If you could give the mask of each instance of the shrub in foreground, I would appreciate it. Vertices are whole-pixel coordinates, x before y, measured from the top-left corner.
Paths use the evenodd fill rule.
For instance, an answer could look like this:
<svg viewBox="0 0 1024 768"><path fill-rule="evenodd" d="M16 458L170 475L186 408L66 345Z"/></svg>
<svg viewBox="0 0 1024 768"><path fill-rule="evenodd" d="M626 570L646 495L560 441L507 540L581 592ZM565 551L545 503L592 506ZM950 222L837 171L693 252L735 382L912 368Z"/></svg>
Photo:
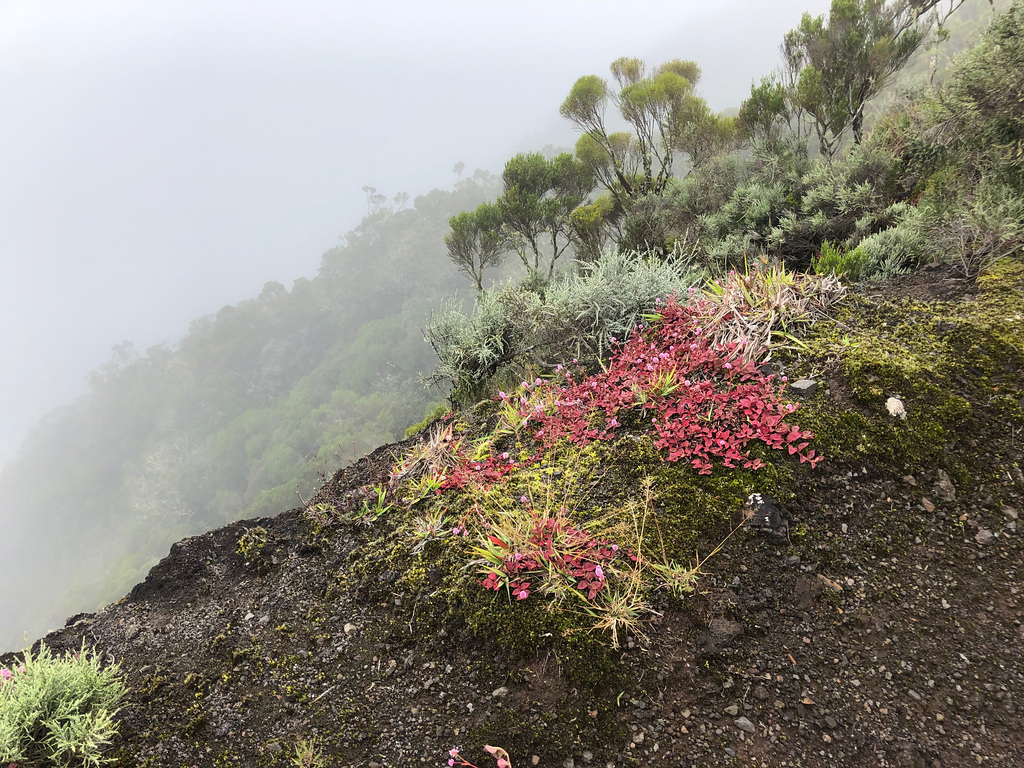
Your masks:
<svg viewBox="0 0 1024 768"><path fill-rule="evenodd" d="M62 768L99 765L103 762L102 751L116 733L115 715L124 690L116 665L102 668L99 656L84 649L63 659L54 657L43 644L36 656L26 650L22 664L12 669L0 669L0 763L53 765Z"/></svg>

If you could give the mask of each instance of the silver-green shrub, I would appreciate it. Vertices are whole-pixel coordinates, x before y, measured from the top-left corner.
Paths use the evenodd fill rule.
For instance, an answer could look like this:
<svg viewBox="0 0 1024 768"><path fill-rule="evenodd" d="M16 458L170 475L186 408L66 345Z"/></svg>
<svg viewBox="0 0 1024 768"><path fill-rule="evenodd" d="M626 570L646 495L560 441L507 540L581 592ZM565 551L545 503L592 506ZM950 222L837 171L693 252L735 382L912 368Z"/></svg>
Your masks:
<svg viewBox="0 0 1024 768"><path fill-rule="evenodd" d="M423 335L439 355L439 367L426 379L433 383L451 382L453 400L465 402L485 395L491 383L510 377L519 378L529 371L547 369L576 360L594 363L606 353L612 338L624 338L646 313L656 310L657 302L675 293L683 293L703 277L687 256L678 252L665 259L635 252L606 252L593 262L577 263L575 270L549 284L535 281L506 285L479 295L473 314L468 316L451 303L429 319Z"/></svg>
<svg viewBox="0 0 1024 768"><path fill-rule="evenodd" d="M55 658L44 644L36 656L26 651L22 662L13 668L0 671L0 763L53 765L62 768L99 765L104 762L102 751L111 741L118 727L114 719L124 689L116 665L102 667L98 655L82 650L63 659Z"/></svg>

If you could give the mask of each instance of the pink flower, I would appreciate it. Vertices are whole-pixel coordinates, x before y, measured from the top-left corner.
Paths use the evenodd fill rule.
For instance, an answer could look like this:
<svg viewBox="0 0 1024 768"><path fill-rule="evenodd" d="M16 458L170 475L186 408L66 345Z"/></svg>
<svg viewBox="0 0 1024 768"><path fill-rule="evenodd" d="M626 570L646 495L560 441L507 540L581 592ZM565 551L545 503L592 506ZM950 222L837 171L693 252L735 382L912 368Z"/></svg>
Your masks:
<svg viewBox="0 0 1024 768"><path fill-rule="evenodd" d="M732 369L733 366L728 362L724 364L724 368L728 369Z"/></svg>
<svg viewBox="0 0 1024 768"><path fill-rule="evenodd" d="M599 565L597 565L594 571L595 575L598 579L604 581L605 577L602 567Z"/></svg>

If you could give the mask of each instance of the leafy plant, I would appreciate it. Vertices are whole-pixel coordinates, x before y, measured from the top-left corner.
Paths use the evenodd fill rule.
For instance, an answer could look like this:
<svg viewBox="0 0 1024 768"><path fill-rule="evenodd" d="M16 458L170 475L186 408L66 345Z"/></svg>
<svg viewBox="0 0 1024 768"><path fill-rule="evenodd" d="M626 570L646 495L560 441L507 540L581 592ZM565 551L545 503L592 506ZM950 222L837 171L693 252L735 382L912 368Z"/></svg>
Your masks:
<svg viewBox="0 0 1024 768"><path fill-rule="evenodd" d="M829 318L829 311L845 297L846 290L834 276L816 276L788 271L785 267L760 261L753 269L743 272L733 271L720 280L711 281L704 292L703 301L697 304L699 321L716 345L736 345L742 362L759 361L776 345L784 344L802 329L810 328L817 321Z"/></svg>
<svg viewBox="0 0 1024 768"><path fill-rule="evenodd" d="M429 541L436 540L452 534L452 519L445 514L444 508L432 510L412 521L412 528L411 537L414 543L411 551L414 553L422 551Z"/></svg>
<svg viewBox="0 0 1024 768"><path fill-rule="evenodd" d="M462 442L455 437L451 423L434 427L426 440L420 440L397 462L391 473L391 483L397 483L426 476L442 476L458 464L457 456Z"/></svg>
<svg viewBox="0 0 1024 768"><path fill-rule="evenodd" d="M588 531L578 527L571 521L565 508L536 510L527 508L523 510L513 508L499 510L487 519L487 524L473 553L484 577L482 584L487 589L499 590L504 588L518 600L524 600L535 590L562 596L568 589L577 591L588 600L592 600L605 586L614 560L622 554L618 545L595 537Z"/></svg>
<svg viewBox="0 0 1024 768"><path fill-rule="evenodd" d="M240 554L248 561L252 560L259 555L268 542L268 530L260 525L252 528L246 528L244 532L237 542L236 553Z"/></svg>
<svg viewBox="0 0 1024 768"><path fill-rule="evenodd" d="M496 382L520 380L538 366L553 370L557 363L574 359L594 363L608 353L612 338L622 338L664 297L696 284L699 274L693 267L689 255L677 251L664 260L647 253L603 253L596 261L578 264L578 270L537 291L524 284L507 286L480 294L473 315L468 317L450 305L441 313L431 317L423 333L439 357L439 367L426 379L430 383L451 383L453 400L471 403L499 388Z"/></svg>
<svg viewBox="0 0 1024 768"><path fill-rule="evenodd" d="M813 465L821 459L808 446L812 436L783 421L797 406L782 402L782 390L749 359L744 359L744 344L736 342L720 343L700 322L707 317L717 321L708 302L696 301L692 306L670 301L647 332L639 328L616 352L605 371L591 376L564 377L562 382L545 384L556 389L557 407L554 415L537 414L534 439L545 446L563 439L579 445L612 438L622 421L638 403L637 391L644 394L641 410L650 417L648 429L655 433L655 445L665 450L668 461L688 460L701 473L710 473L713 459L719 459L725 467L761 468L763 462L749 454L748 446L755 439L774 449L784 449ZM667 394L655 394L656 386L662 389L669 371L682 382ZM777 310L769 307L769 317Z"/></svg>
<svg viewBox="0 0 1024 768"><path fill-rule="evenodd" d="M860 279L869 261L867 254L863 249L857 248L851 250L838 245L834 245L826 240L822 245L819 255L813 260L813 268L815 273L821 275L834 275L838 277L844 277L852 282Z"/></svg>
<svg viewBox="0 0 1024 768"><path fill-rule="evenodd" d="M295 753L291 758L292 765L298 768L324 768L326 764L325 760L321 753L317 748L312 738L298 740L295 746Z"/></svg>
<svg viewBox="0 0 1024 768"><path fill-rule="evenodd" d="M87 652L84 642L81 651L61 659L55 658L47 647L41 644L38 654L26 651L18 668L0 670L0 761L7 763L47 764L65 768L73 766L97 766L104 762L103 748L110 743L117 731L115 716L125 690L116 665L102 667L99 654Z"/></svg>
<svg viewBox="0 0 1024 768"><path fill-rule="evenodd" d="M367 498L364 500L361 512L364 520L370 522L374 522L378 520L392 508L392 504L386 503L388 492L387 486L382 484L376 484L366 488Z"/></svg>

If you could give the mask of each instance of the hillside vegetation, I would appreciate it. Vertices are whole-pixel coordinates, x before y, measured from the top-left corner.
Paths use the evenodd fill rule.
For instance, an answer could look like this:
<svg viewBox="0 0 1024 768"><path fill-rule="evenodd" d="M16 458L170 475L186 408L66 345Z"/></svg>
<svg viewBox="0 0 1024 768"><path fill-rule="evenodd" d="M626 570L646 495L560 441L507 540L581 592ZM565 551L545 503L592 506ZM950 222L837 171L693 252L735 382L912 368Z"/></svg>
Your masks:
<svg viewBox="0 0 1024 768"><path fill-rule="evenodd" d="M588 74L575 83L560 110L582 133L574 153L523 154L508 162L496 200L458 200L436 242L477 293L473 311L434 303L424 333L437 354L431 379L447 388L452 410L339 471L289 512L236 523L178 543L123 600L44 638L57 653L90 647L119 663L127 697L108 754L115 765L485 765L664 765L936 766L1024 762L1019 736L1024 698L1022 548L1017 530L1024 477L1024 4L1018 0L933 84L903 95L884 88L937 30L917 5L836 0L828 17L807 17L785 38L781 73L756 83L736 116L712 114L696 91L700 70L693 62L614 61L611 80ZM327 364L288 385L273 418L303 426L322 407L339 419L346 392L366 392L344 361L384 345L393 354L428 302L416 293L395 317L372 320ZM200 413L236 413L184 473L198 493L241 492L238 478L219 490L205 463L253 480L244 452L261 443L263 411L212 399ZM326 255L319 285L367 265L356 245L372 241L384 256L401 213L379 211L382 229ZM382 271L357 295L367 313L386 297ZM406 383L357 399L396 409ZM520 280L488 284L505 259L521 266ZM371 408L364 424L398 433L403 425ZM110 381L151 364L137 360L111 371ZM881 95L892 107L871 117L867 106ZM476 182L438 200L485 192ZM18 656L0 658L15 686Z"/></svg>

